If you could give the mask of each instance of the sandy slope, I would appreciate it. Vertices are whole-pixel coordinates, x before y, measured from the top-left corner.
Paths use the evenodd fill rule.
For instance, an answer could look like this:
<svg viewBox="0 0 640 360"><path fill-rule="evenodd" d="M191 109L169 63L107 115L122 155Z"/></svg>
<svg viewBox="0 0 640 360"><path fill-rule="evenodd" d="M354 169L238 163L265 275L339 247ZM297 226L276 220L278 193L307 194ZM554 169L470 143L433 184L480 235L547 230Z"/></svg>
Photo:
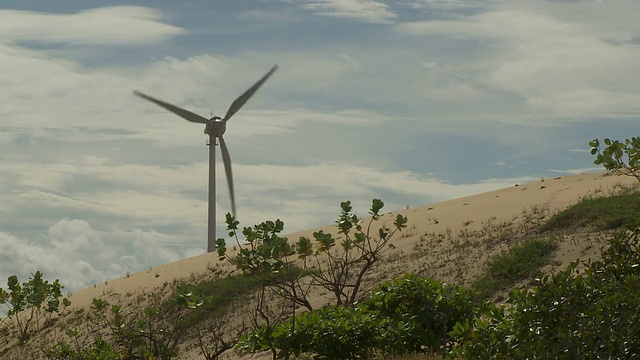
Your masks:
<svg viewBox="0 0 640 360"><path fill-rule="evenodd" d="M603 173L557 177L525 184L516 184L512 187L386 214L383 218L390 226L396 214L401 213L409 218L408 226L402 238L394 243L399 251L410 252L421 235L427 233L442 233L449 229L455 230L462 228L476 230L481 228L483 221L495 217L495 222L506 221L522 215L523 211L529 211L535 207L541 207L552 213L577 202L581 197L609 192L619 184L634 184L636 180L630 177L610 175ZM172 282L176 279L180 279L207 273L212 269L219 269L231 270L230 266L224 262L219 262L216 254L211 253L193 257L115 279L93 287L77 291L70 295L74 306L82 307L88 305L93 298L112 292L123 294L134 292L148 292L155 288L161 288L165 282ZM310 236L315 231L321 229L327 232L337 233L332 225L287 235L290 240L295 240L302 236ZM366 209L361 209L360 213L366 214Z"/></svg>
<svg viewBox="0 0 640 360"><path fill-rule="evenodd" d="M621 184L634 185L635 178L598 173L557 177L524 184L516 184L512 187L388 214L382 217L383 223L391 225L396 214L401 213L409 218L408 227L395 239L396 252L393 256L401 261L390 261L380 266L373 272L369 289L381 280L397 276L406 271L414 271L450 282L463 283L470 281L482 268L482 264L490 254L500 248L500 244L471 247L461 253L455 253L450 242L456 237L444 235L479 232L487 229L488 224L499 224L507 222L529 222L534 215L542 218L577 202L582 197L608 193ZM109 296L123 296L160 291L168 293L173 288L172 284L179 279L194 280L211 276L213 270L224 273L234 270L228 264L219 261L216 254L205 254L115 279L69 294L74 308L89 307L93 298ZM586 251L593 247L564 241L558 254L555 265L560 266L573 259L597 254L597 248L592 254ZM302 236L310 236L314 229L288 235L289 240L295 240ZM334 226L321 227L325 232L336 233ZM199 358L196 352L190 352L188 358ZM358 213L366 214L366 209L355 209ZM497 229L499 225L490 225Z"/></svg>

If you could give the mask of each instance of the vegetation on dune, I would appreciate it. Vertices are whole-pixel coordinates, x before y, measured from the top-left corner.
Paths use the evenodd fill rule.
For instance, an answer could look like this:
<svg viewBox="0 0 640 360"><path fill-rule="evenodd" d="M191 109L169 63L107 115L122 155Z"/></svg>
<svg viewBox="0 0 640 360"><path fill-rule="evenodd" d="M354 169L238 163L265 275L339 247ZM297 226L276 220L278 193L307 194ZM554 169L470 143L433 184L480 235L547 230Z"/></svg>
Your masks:
<svg viewBox="0 0 640 360"><path fill-rule="evenodd" d="M583 198L576 204L552 216L540 230L542 232L551 232L555 231L560 232L572 231L578 229L584 229L588 231L601 231L612 230L625 227L632 227L637 223L640 218L640 193L627 190L626 193L612 196L602 197Z"/></svg>
<svg viewBox="0 0 640 360"><path fill-rule="evenodd" d="M176 310L185 305L193 309L197 308L201 310L189 316L186 321L191 324L221 315L232 304L239 298L241 298L261 288L264 284L261 280L248 274L239 274L217 279L200 282L196 284L184 283L177 286L178 301L169 301L168 305ZM304 276L303 269L293 265L288 273L279 273L273 274L272 282L291 281L285 277L288 275L296 278Z"/></svg>
<svg viewBox="0 0 640 360"><path fill-rule="evenodd" d="M38 270L28 281L20 284L17 275L10 276L7 281L7 290L0 288L0 304L6 308L6 318L0 318L0 326L5 329L5 333L12 334L22 343L28 340L32 333L39 330L52 320L52 316L70 305L70 301L61 295L63 287L57 278L53 283L43 279L43 274Z"/></svg>
<svg viewBox="0 0 640 360"><path fill-rule="evenodd" d="M264 324L245 333L238 346L240 351L251 352L275 347L284 358L311 353L326 359L370 358L379 356L407 354L443 352L450 358L486 359L539 358L634 358L640 354L640 298L636 297L640 289L640 279L637 271L640 265L640 231L619 233L609 241L609 247L601 260L582 263L574 262L565 270L553 276L541 276L533 289L511 290L506 305L498 306L479 299L472 291L456 286L444 285L439 281L408 274L399 279L384 283L359 303L350 306L332 305L299 314L270 327ZM92 343L78 349L62 341L45 352L50 359L71 359L130 358L122 352L121 343L138 344L137 350L154 348L148 340L151 333L144 327L134 327L135 332L123 331L119 340L99 337ZM118 324L115 310L105 305L113 314L110 321ZM166 353L153 358L174 358L175 354ZM121 321L139 326L139 322ZM165 331L175 333L169 326Z"/></svg>
<svg viewBox="0 0 640 360"><path fill-rule="evenodd" d="M549 258L557 248L556 240L552 238L536 238L527 240L490 258L487 263L485 272L473 282L472 288L477 291L480 296L485 297L492 295L498 291L511 288L517 282L524 279L529 278L533 275L547 262Z"/></svg>
<svg viewBox="0 0 640 360"><path fill-rule="evenodd" d="M351 320L352 324L359 328L361 321L367 317L344 312L354 311L364 277L380 260L382 255L392 247L391 240L395 233L406 227L407 218L398 214L393 222L394 229L389 229L383 225L375 229L374 224L379 221L384 203L378 199L374 199L369 210L370 220L365 224L353 211L350 200L340 203L340 214L336 222L339 238L321 231L313 233L313 240L302 236L294 245L280 235L285 225L281 220L264 222L241 230L247 241L243 244L238 240L239 222L227 214L228 235L235 237L239 252L233 257L228 256L225 240L220 238L217 244L219 257L236 265L238 269L259 279L263 285L256 308L251 331L240 339L238 346L242 351L271 351L273 358L285 358L308 351L308 347L297 347L295 337L302 333L299 328L301 320L312 328L320 323L309 324L309 316L333 310L314 310L308 296L312 287L322 288L332 295L336 313L344 314L348 318L355 315L359 320ZM276 314L269 314L264 299L265 289L272 289L284 302L284 307ZM300 314L296 311L299 305L310 312ZM303 270L296 275L292 270L297 268L300 263ZM302 275L309 274L310 281L303 281ZM347 340L346 334L336 334L340 339ZM358 334L353 340L365 334L361 331L355 330ZM321 316L311 317L316 321L323 321Z"/></svg>
<svg viewBox="0 0 640 360"><path fill-rule="evenodd" d="M457 286L445 285L436 280L419 277L412 274L407 274L401 278L386 282L374 290L373 294L354 306L330 305L319 309L306 312L279 324L268 333L269 329L263 326L244 335L237 346L243 352L254 352L267 350L274 345L282 353L298 356L304 353L311 353L322 359L342 359L371 358L378 354L404 354L431 351L440 351L450 347L453 343L448 335L456 323L474 320L479 301L472 291Z"/></svg>
<svg viewBox="0 0 640 360"><path fill-rule="evenodd" d="M391 229L377 224L381 217L382 201L374 199L369 210L370 220L366 222L353 213L350 202L341 202L337 237L321 231L293 242L280 235L284 228L282 220L268 221L240 230L238 221L227 214L228 231L240 250L234 256L228 255L224 239L218 239L218 255L241 270L242 274L198 284L177 284L175 293L167 300L114 304L95 298L91 310L80 315L86 326L82 331L70 326L65 331L66 337L44 347L41 354L46 359L172 359L180 357L181 344L195 337L204 359L216 359L232 347L241 352L270 351L273 358L357 359L362 358L425 359L515 359L638 358L640 353L640 229L635 228L639 218L640 194L628 191L614 196L585 199L552 217L520 241L511 243L508 249L488 258L485 273L468 289L408 273L397 279L384 282L366 296L361 295L365 275L375 268L392 245L394 234L406 227L407 218L398 214ZM10 310L0 324L0 337L16 337L19 346L24 346L51 321L50 315L70 304L61 297L59 282L47 283L38 271L29 281L20 285L15 276L9 277L8 290L0 289L0 303ZM595 231L623 228L610 238L600 260L573 263L555 275L538 275L530 289L511 289L505 304L497 305L483 299L499 290L509 290L517 282L532 277L557 249L557 234L580 230ZM590 141L596 164L638 178L640 140L634 138L621 142L605 139L606 148L601 149L598 140ZM249 320L230 328L232 297L244 304ZM329 305L314 309L309 297L312 288L321 289L329 298ZM465 237L467 242L458 244L457 250L477 244ZM240 233L247 239L240 243Z"/></svg>
<svg viewBox="0 0 640 360"><path fill-rule="evenodd" d="M509 307L489 305L483 316L474 322L459 323L451 334L461 344L452 351L452 355L470 359L515 359L519 358L542 359L597 359L606 358L627 359L640 357L640 296L640 278L638 272L640 265L640 231L619 233L609 241L609 247L603 255L602 260L582 263L574 262L565 270L557 274L536 279L537 286L530 290L512 290L507 301Z"/></svg>

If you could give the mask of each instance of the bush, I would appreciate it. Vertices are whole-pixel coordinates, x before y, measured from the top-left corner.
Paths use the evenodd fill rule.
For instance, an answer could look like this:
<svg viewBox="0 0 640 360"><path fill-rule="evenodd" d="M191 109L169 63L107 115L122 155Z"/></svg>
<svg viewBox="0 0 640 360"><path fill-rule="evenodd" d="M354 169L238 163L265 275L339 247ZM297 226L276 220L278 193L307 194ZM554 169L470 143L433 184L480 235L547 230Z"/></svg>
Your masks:
<svg viewBox="0 0 640 360"><path fill-rule="evenodd" d="M451 334L461 342L461 346L454 350L454 354L472 359L496 358L501 359L526 358L537 359L571 359L636 358L640 357L640 279L640 230L621 232L609 241L609 248L604 252L601 260L583 263L584 270L580 271L580 265L576 260L565 270L552 277L547 276L537 279L538 285L532 291L512 289L508 301L512 306L507 316L503 308L494 306L485 312L486 318L476 319L475 323L458 324Z"/></svg>
<svg viewBox="0 0 640 360"><path fill-rule="evenodd" d="M447 335L457 322L467 322L472 320L478 308L482 303L478 301L471 291L458 287L444 285L438 281L407 274L402 278L384 283L375 290L373 294L355 306L329 306L297 315L294 319L280 323L271 331L266 327L262 327L243 336L238 345L238 349L243 352L253 352L266 350L275 345L284 354L315 353L322 359L339 359L370 358L376 353L397 354L436 351L452 344Z"/></svg>
<svg viewBox="0 0 640 360"><path fill-rule="evenodd" d="M170 309L166 306L151 305L142 309L135 306L127 307L120 305L111 305L105 300L94 298L92 304L92 309L99 322L110 331L110 337L114 348L120 354L126 354L125 358L138 358L169 359L175 358L178 353L178 346L184 335L186 330L184 323L185 314L175 309Z"/></svg>
<svg viewBox="0 0 640 360"><path fill-rule="evenodd" d="M393 228L389 229L384 224L375 231L372 227L374 223L380 221L381 211L385 204L379 199L374 199L369 210L370 219L367 224L352 211L351 201L341 202L340 206L341 212L336 222L339 237L335 238L331 233L325 233L321 230L313 233L313 240L301 236L295 247L300 259L304 261L305 268L310 267L314 270L310 272L314 284L322 287L334 295L337 305L350 305L356 302L364 276L380 259L385 252L394 247L391 240L396 232L401 230L407 226L407 217L397 214L393 222Z"/></svg>
<svg viewBox="0 0 640 360"><path fill-rule="evenodd" d="M478 309L483 304L471 291L458 286L446 285L437 280L419 277L413 274L406 274L401 278L387 282L378 287L371 296L365 299L360 306L375 318L384 322L381 331L377 348L391 354L402 354L420 352L427 350L436 351L450 345L450 340L447 335L457 322L471 321Z"/></svg>
<svg viewBox="0 0 640 360"><path fill-rule="evenodd" d="M268 326L263 326L242 336L238 344L238 350L243 353L263 351L274 347L279 350L281 354L291 354L298 355L311 352L319 355L319 359L350 359L362 357L369 358L374 354L379 327L383 326L383 322L376 322L374 317L357 307L335 306L327 306L322 308L306 312L296 316L294 322L294 331L292 332L291 320L280 323L271 332Z"/></svg>

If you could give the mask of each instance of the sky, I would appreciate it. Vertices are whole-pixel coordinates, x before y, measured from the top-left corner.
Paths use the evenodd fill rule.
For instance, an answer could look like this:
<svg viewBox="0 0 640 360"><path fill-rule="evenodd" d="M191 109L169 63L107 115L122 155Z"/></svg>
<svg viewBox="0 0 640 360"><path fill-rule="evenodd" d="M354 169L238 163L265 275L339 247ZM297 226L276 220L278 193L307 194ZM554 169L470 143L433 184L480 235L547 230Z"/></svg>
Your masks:
<svg viewBox="0 0 640 360"><path fill-rule="evenodd" d="M340 201L351 200L357 213L365 216L372 198L383 199L387 211L420 206L545 178L599 170L589 152L589 139L636 137L640 109L640 1L345 0L273 0L113 1L7 0L0 3L0 287L11 273L23 280L38 270L72 290L206 252L208 156L204 126L193 124L131 94L135 89L201 114L223 116L231 102L275 64L280 68L229 122L225 138L232 159L239 221L245 227L267 220L283 219L287 233L332 224L338 214ZM218 157L218 235L225 235L223 218L231 210L222 163Z"/></svg>

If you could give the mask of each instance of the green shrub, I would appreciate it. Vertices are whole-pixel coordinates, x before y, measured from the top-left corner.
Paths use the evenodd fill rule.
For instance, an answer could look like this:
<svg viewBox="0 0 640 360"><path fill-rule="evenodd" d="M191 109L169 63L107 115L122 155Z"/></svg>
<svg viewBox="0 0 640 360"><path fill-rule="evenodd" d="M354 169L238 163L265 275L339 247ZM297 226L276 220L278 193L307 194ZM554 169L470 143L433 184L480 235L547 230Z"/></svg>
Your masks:
<svg viewBox="0 0 640 360"><path fill-rule="evenodd" d="M640 354L640 249L640 231L636 230L632 232L621 232L609 241L609 248L604 252L601 260L583 263L573 262L566 270L551 277L547 276L537 279L538 285L532 290L512 290L507 301L512 306L506 316L503 308L494 306L485 312L485 317L476 320L473 324L469 322L457 325L451 334L462 344L453 351L453 355L473 359L583 359L638 358Z"/></svg>
<svg viewBox="0 0 640 360"><path fill-rule="evenodd" d="M322 308L306 312L296 316L294 322L295 330L291 332L292 326L292 320L279 323L270 333L271 328L263 326L242 336L238 344L238 350L243 353L263 351L274 347L279 350L281 354L291 354L298 355L311 352L319 355L319 359L350 359L362 357L369 358L374 354L379 328L384 322L376 322L374 317L357 307L335 306L327 306Z"/></svg>
<svg viewBox="0 0 640 360"><path fill-rule="evenodd" d="M336 222L338 237L319 231L313 233L313 239L301 236L296 243L290 244L287 238L280 235L284 228L282 220L268 221L249 227L244 227L241 233L246 240L242 244L239 238L239 222L229 213L226 217L228 234L235 239L239 250L233 257L227 254L226 241L221 238L217 240L217 251L221 260L225 259L247 274L257 278L262 285L253 320L254 330L239 341L239 348L247 352L270 350L275 357L278 351L284 356L292 351L303 352L311 346L322 352L341 348L340 352L369 354L370 345L355 346L363 330L352 317L361 320L351 307L356 302L365 275L378 263L384 253L393 247L391 241L395 233L406 227L408 219L399 213L395 218L391 229L386 226L375 227L374 223L381 220L381 213L384 203L379 199L373 199L369 211L370 219L366 222L354 213L350 201L340 202L340 214ZM306 316L323 316L327 312L337 312L333 316L338 316L334 331L340 338L325 349L320 342L300 343L294 338L299 335L290 328L299 326L298 321L305 322L299 336L312 332L314 321L308 322ZM333 296L337 309L327 308L315 312L308 298L312 285L325 289ZM269 311L264 300L265 288L273 291L287 307L277 314ZM312 314L294 317L297 305L305 308ZM292 320L287 323L279 323L286 316L292 316ZM333 324L332 319L326 318L323 326ZM311 276L310 281L301 281L302 276ZM323 338L330 338L331 334L325 333ZM367 335L364 340L371 341L371 337ZM341 319L340 313L348 317ZM342 304L348 308L341 309Z"/></svg>
<svg viewBox="0 0 640 360"><path fill-rule="evenodd" d="M294 319L280 323L273 329L264 326L242 336L237 348L242 352L255 352L269 349L273 346L280 350L281 354L299 355L303 353L313 353L322 359L342 359L371 358L375 353L398 354L435 351L452 344L447 336L457 322L467 322L472 320L480 304L471 291L455 286L446 286L436 280L421 278L412 274L407 274L402 278L385 283L377 288L372 295L355 306L329 306L297 315Z"/></svg>
<svg viewBox="0 0 640 360"><path fill-rule="evenodd" d="M401 354L421 352L427 350L436 351L451 344L447 335L457 322L471 321L482 304L472 291L456 286L443 284L437 280L419 277L413 274L406 274L401 278L386 282L378 287L371 296L365 299L360 305L363 310L382 323L376 347L386 353L391 354Z"/></svg>

